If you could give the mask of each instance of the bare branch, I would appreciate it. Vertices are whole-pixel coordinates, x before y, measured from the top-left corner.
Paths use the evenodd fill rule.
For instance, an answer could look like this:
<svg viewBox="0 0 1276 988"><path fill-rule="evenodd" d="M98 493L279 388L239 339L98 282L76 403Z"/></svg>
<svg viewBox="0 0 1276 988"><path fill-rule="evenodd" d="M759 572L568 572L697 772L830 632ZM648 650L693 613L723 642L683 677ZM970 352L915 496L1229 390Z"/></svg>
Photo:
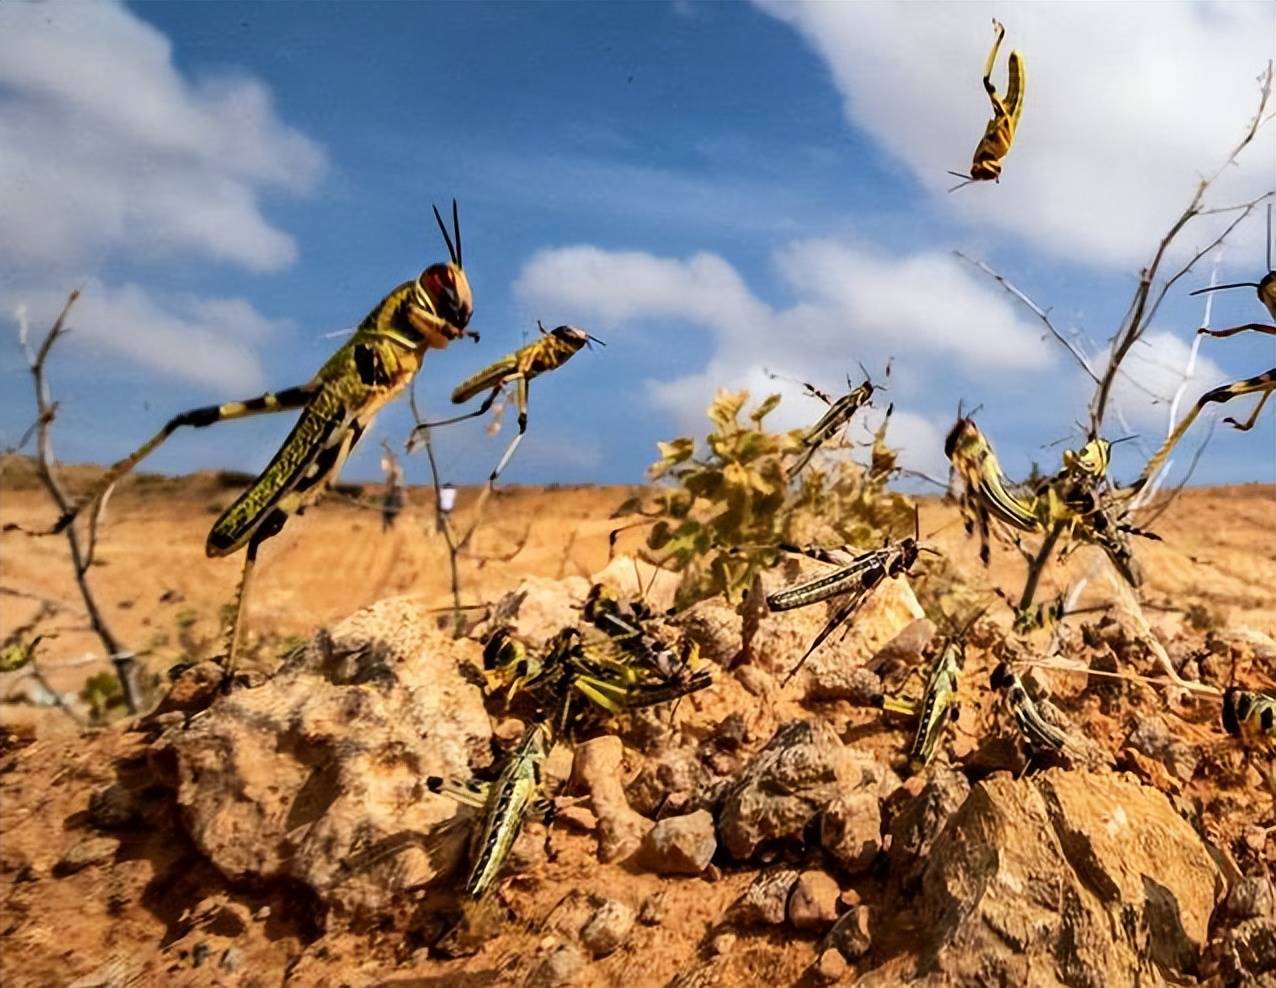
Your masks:
<svg viewBox="0 0 1276 988"><path fill-rule="evenodd" d="M449 517L442 507L441 486L432 441L432 431L425 423L418 409L414 382L410 396L410 405L415 425L411 442L420 436L426 451L433 485L436 527L443 535L448 550L451 588L453 603L453 634L459 638L464 626L460 590L458 558L458 547L453 535Z"/></svg>
<svg viewBox="0 0 1276 988"><path fill-rule="evenodd" d="M1251 142L1265 119L1264 115L1271 93L1273 70L1271 61L1261 77L1259 105L1244 135L1213 174L1200 180L1188 205L1159 243L1151 261L1143 270L1126 315L1113 340L1109 360L1091 405L1091 433L1099 434L1114 380L1122 362L1146 330L1170 287L1191 270L1200 259L1220 244L1257 204L1274 194L1269 192L1248 203L1205 211L1202 206L1205 193ZM1170 247L1185 227L1196 217L1207 213L1233 211L1240 213L1208 246L1196 252L1186 264L1162 285L1154 301L1149 304L1161 265Z"/></svg>
<svg viewBox="0 0 1276 988"><path fill-rule="evenodd" d="M38 349L32 353L24 311L19 313L20 327L20 342L26 354L33 380L36 406L37 474L60 512L69 511L70 503L57 472L51 439L51 428L58 404L52 400L44 368L54 344L66 331L66 317L80 293L76 290L70 293L66 303ZM74 526L68 526L64 531L78 588L93 629L115 667L127 708L131 714L138 711L138 702L132 676L134 654L123 647L108 626L88 582L88 569L91 564L96 540L96 513L90 524L87 546L82 543Z"/></svg>
<svg viewBox="0 0 1276 988"><path fill-rule="evenodd" d="M1007 292L1017 299L1040 319L1052 336L1068 350L1088 376L1097 384L1100 380L1086 357L1075 345L1056 328L1050 319L1048 313L1025 293L1010 282L1003 276L984 262L971 257L956 249L954 255L990 276Z"/></svg>

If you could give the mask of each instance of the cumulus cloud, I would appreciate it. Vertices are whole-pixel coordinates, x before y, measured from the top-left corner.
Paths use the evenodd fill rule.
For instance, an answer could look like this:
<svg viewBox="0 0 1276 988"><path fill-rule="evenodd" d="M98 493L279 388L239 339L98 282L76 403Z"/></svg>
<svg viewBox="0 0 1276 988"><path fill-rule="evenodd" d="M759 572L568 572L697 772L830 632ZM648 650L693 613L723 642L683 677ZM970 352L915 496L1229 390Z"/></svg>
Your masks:
<svg viewBox="0 0 1276 988"><path fill-rule="evenodd" d="M326 167L322 148L276 118L267 88L255 79L225 75L191 80L174 67L172 46L165 36L116 2L84 4L28 3L0 5L0 36L6 40L0 67L0 226L0 309L7 317L23 305L35 332L54 317L70 285L81 285L81 298L72 311L72 349L111 357L227 395L247 394L265 385L256 348L278 331L281 324L261 314L247 300L165 292L138 283L110 284L99 274L114 260L140 261L155 266L206 258L261 271L279 269L295 260L296 242L264 216L259 199L265 192L303 193L312 189Z"/></svg>
<svg viewBox="0 0 1276 988"><path fill-rule="evenodd" d="M854 243L814 240L791 243L774 257L778 284L793 300L780 309L758 298L733 266L717 255L702 253L683 259L581 246L541 250L528 259L515 285L516 296L529 310L568 312L583 324L610 332L643 321L663 321L706 330L714 348L703 369L646 384L651 401L672 414L683 429L699 430L708 401L718 387L747 388L756 395L779 391L786 399L771 421L781 429L810 423L812 410L798 381L772 378L769 369L834 388L858 360L880 369L890 357L902 358L892 382L902 401L935 398L937 387L947 395L955 364L972 373L1039 370L1053 364L1053 351L1017 315L1010 301L994 287L979 282L953 256L929 251L897 258ZM942 428L935 420L901 406L891 422L891 438L905 448L907 466L932 471L942 459ZM932 304L935 296L946 300L941 313Z"/></svg>
<svg viewBox="0 0 1276 988"><path fill-rule="evenodd" d="M1240 137L1258 101L1255 77L1270 60L1276 10L1269 4L1187 3L1157 6L1154 17L1145 3L1019 4L1010 12L993 3L839 4L797 0L755 0L762 9L792 26L825 61L844 100L847 119L878 142L947 208L970 223L1013 235L1052 255L1099 265L1138 265L1186 203L1199 176L1215 170ZM980 77L992 36L991 17L1002 16L1008 32L993 79L1004 92L1006 55L1012 47L1024 52L1027 68L1026 109L1000 185L972 185L949 197L947 169L965 170L990 112ZM1215 204L1252 198L1270 189L1274 138L1270 123L1215 189ZM1261 257L1261 224L1251 224L1237 235ZM1223 218L1210 217L1183 244L1205 243L1205 230Z"/></svg>
<svg viewBox="0 0 1276 988"><path fill-rule="evenodd" d="M228 77L188 80L173 66L171 44L162 34L118 4L33 4L0 4L0 34L5 40L5 56L0 61L0 186L7 190L0 200L0 265L37 271L50 264L70 267L108 251L150 258L177 251L265 270L278 269L296 258L296 243L262 214L258 198L262 189L300 193L312 188L324 169L324 153L313 141L277 120L267 89L255 79Z"/></svg>
<svg viewBox="0 0 1276 988"><path fill-rule="evenodd" d="M156 295L134 283L112 288L93 278L85 286L67 321L72 340L80 347L96 353L123 357L135 364L161 374L199 384L226 397L246 397L265 388L265 377L255 347L288 329L289 323L267 319L243 299ZM38 338L66 300L50 292L37 292L14 309L17 320L29 323L33 337Z"/></svg>

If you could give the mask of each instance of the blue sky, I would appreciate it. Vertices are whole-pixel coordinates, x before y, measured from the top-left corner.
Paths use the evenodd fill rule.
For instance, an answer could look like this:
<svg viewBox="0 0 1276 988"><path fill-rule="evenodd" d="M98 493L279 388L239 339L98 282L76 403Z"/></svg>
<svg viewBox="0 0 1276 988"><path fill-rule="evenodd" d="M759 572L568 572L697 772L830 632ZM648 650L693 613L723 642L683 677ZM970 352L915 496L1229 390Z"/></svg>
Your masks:
<svg viewBox="0 0 1276 988"><path fill-rule="evenodd" d="M444 255L429 207L458 197L480 341L429 354L417 387L426 407L442 412L455 382L521 342L537 320L581 325L609 342L532 385L530 433L506 476L518 482L639 481L659 439L704 428L702 411L717 384L769 390L763 367L836 388L859 361L879 369L892 357L893 436L916 467L942 471L942 436L960 399L985 405L979 419L1013 474L1057 459L1056 441L1075 437L1089 392L1084 378L1029 314L950 252L957 247L994 265L1085 339L1096 361L1126 306L1136 273L1203 173L1216 167L1251 115L1276 22L1270 4L1164 5L1154 20L1136 6L1108 5L1100 28L1086 5L890 5L653 3L2 5L0 19L0 316L12 341L20 303L40 333L71 285L86 290L52 372L61 406L55 442L62 459L109 461L129 451L174 411L302 382L386 291ZM946 195L947 169L965 167L988 114L979 78L995 11L1030 68L1024 123L1001 184ZM1119 397L1126 424L1154 447L1167 428L1167 409L1145 395L1175 392L1202 305L1175 291ZM153 469L260 468L291 423L284 415L179 434L147 464ZM1196 481L1276 480L1276 414L1247 436L1216 429ZM1271 367L1272 339L1240 337L1203 346L1184 403L1210 385ZM484 478L506 443L472 422L440 437L446 473L456 483ZM17 346L0 346L0 443L13 442L32 416ZM1272 123L1210 199L1215 206L1251 197L1271 186ZM1262 217L1240 229L1223 257L1220 280L1248 280L1262 274ZM376 476L379 440L403 438L409 418L401 405L385 412L345 471L351 480ZM1216 326L1262 316L1250 292L1215 299ZM813 420L820 410L786 387L781 425ZM1138 451L1129 443L1117 473L1134 475ZM1184 240L1185 249L1208 241L1210 218ZM1208 281L1208 259L1188 286Z"/></svg>

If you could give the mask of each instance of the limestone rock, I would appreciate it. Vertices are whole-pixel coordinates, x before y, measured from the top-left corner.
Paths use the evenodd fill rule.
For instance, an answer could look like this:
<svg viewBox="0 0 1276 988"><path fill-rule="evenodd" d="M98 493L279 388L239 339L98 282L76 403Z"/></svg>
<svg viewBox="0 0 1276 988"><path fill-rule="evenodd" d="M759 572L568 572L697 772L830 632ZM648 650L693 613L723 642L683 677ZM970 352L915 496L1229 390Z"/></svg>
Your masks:
<svg viewBox="0 0 1276 988"><path fill-rule="evenodd" d="M789 898L799 876L797 871L790 869L777 869L759 873L731 907L729 913L731 920L742 924L762 926L766 925L777 926L785 921Z"/></svg>
<svg viewBox="0 0 1276 988"><path fill-rule="evenodd" d="M336 916L382 909L400 890L425 885L460 865L468 830L463 827L427 843L423 838L458 811L453 801L425 791L426 776L465 778L490 759L490 727L479 689L461 675L462 660L480 662L478 644L445 638L418 601L394 597L360 611L293 654L274 677L258 688L238 690L221 699L184 729L169 730L152 748L153 763L175 788L183 820L196 845L230 880L293 880L309 887Z"/></svg>
<svg viewBox="0 0 1276 988"><path fill-rule="evenodd" d="M527 981L528 988L558 988L573 983L588 963L588 959L580 948L570 943L565 943L556 947L534 970Z"/></svg>
<svg viewBox="0 0 1276 988"><path fill-rule="evenodd" d="M1207 938L1210 915L1222 892L1216 866L1194 829L1175 812L1163 793L1116 776L1052 770L1028 780L998 774L977 785L929 851L921 904L925 941L918 945L918 976L955 983L1024 983L1105 986L1135 985L1194 971Z"/></svg>
<svg viewBox="0 0 1276 988"><path fill-rule="evenodd" d="M639 854L639 863L649 870L661 875L698 875L709 865L717 846L712 815L707 810L698 810L690 814L662 819L651 828L643 839Z"/></svg>
<svg viewBox="0 0 1276 988"><path fill-rule="evenodd" d="M600 859L605 862L624 859L633 853L652 826L651 821L632 809L627 800L622 780L624 748L619 737L604 734L576 747L573 774L590 793L592 809L596 817Z"/></svg>
<svg viewBox="0 0 1276 988"><path fill-rule="evenodd" d="M865 783L864 756L843 746L833 729L825 721L791 721L781 726L766 745L745 767L725 791L720 819L720 832L725 847L736 860L749 859L765 842L801 840L808 824L831 802L841 794L861 787Z"/></svg>
<svg viewBox="0 0 1276 988"><path fill-rule="evenodd" d="M607 899L597 909L580 931L580 940L583 946L596 957L604 956L613 952L627 940L634 926L635 914L632 908L619 900Z"/></svg>
<svg viewBox="0 0 1276 988"><path fill-rule="evenodd" d="M718 596L695 604L679 617L678 624L698 645L704 657L720 665L728 666L735 660L742 647L743 621L737 610L729 606Z"/></svg>
<svg viewBox="0 0 1276 988"><path fill-rule="evenodd" d="M839 796L825 807L821 820L820 838L822 846L849 875L856 875L868 869L882 848L882 822L880 801L873 792L854 792Z"/></svg>
<svg viewBox="0 0 1276 988"><path fill-rule="evenodd" d="M810 870L801 873L793 887L788 903L787 911L790 924L800 931L818 931L826 929L836 921L840 889L836 881L824 871Z"/></svg>

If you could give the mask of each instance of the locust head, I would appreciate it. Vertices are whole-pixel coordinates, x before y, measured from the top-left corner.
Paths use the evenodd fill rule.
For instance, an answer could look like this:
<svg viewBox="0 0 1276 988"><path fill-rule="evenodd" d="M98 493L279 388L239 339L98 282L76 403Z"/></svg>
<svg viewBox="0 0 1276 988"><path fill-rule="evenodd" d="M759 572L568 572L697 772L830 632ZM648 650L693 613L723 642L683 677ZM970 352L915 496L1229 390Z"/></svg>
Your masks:
<svg viewBox="0 0 1276 988"><path fill-rule="evenodd" d="M457 265L450 263L433 264L423 271L415 284L412 301L414 322L427 324L426 338L443 337L442 346L467 334L466 329L473 312L473 298L465 272Z"/></svg>
<svg viewBox="0 0 1276 988"><path fill-rule="evenodd" d="M586 346L592 347L593 342L605 346L604 342L585 331L569 325L561 325L547 332L538 320L538 327L543 334L551 336L570 347L573 353Z"/></svg>
<svg viewBox="0 0 1276 988"><path fill-rule="evenodd" d="M978 158L971 164L970 179L976 181L998 181L1002 170L1002 164L1000 160L992 158Z"/></svg>
<svg viewBox="0 0 1276 988"><path fill-rule="evenodd" d="M425 337L428 346L440 349L467 334L478 340L478 333L466 330L473 312L473 298L468 279L463 269L457 202L453 200L453 223L454 241L435 206L434 214L450 254L450 262L431 265L423 271L415 283L407 309L407 314L414 327Z"/></svg>

